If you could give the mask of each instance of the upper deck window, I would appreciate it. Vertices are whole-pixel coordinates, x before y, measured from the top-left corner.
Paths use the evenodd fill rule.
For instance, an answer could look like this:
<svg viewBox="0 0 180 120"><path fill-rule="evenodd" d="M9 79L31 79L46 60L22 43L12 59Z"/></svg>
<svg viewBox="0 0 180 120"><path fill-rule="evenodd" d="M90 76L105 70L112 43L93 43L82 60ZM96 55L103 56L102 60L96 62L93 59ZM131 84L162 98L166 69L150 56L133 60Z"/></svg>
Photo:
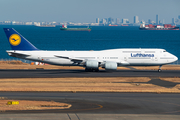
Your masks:
<svg viewBox="0 0 180 120"><path fill-rule="evenodd" d="M155 51L145 51L145 53L155 53Z"/></svg>

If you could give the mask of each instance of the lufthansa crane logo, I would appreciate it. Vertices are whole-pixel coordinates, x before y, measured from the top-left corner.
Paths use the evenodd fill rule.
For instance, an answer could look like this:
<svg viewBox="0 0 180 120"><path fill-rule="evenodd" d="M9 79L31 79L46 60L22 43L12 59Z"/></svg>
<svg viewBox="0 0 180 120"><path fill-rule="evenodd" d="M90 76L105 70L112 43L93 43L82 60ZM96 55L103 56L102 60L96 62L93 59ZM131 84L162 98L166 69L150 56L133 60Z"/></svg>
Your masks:
<svg viewBox="0 0 180 120"><path fill-rule="evenodd" d="M21 37L17 34L13 34L9 37L9 41L11 45L15 46L19 45L21 41Z"/></svg>

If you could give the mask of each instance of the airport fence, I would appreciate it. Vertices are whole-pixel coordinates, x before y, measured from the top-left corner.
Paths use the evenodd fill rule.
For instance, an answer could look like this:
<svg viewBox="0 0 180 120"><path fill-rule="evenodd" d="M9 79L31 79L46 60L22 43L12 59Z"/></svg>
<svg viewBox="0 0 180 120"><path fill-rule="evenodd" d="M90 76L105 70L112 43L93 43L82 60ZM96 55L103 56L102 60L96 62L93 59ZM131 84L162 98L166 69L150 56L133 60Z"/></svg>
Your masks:
<svg viewBox="0 0 180 120"><path fill-rule="evenodd" d="M24 63L29 63L29 65L32 61L33 63L33 61L21 59L19 58L11 58L7 59L0 59L0 61L22 61Z"/></svg>
<svg viewBox="0 0 180 120"><path fill-rule="evenodd" d="M180 64L180 60L178 60L172 63L171 64L175 65L179 65Z"/></svg>

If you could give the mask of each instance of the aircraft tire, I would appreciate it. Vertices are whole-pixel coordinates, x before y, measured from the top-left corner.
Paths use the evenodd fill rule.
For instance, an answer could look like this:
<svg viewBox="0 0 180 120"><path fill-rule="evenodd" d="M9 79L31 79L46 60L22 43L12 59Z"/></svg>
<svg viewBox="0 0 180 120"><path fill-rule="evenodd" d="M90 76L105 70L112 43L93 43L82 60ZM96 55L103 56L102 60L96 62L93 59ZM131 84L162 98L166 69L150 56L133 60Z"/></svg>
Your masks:
<svg viewBox="0 0 180 120"><path fill-rule="evenodd" d="M95 69L95 72L99 72L99 69Z"/></svg>
<svg viewBox="0 0 180 120"><path fill-rule="evenodd" d="M99 70L99 69L87 68L85 68L85 72L98 72Z"/></svg>

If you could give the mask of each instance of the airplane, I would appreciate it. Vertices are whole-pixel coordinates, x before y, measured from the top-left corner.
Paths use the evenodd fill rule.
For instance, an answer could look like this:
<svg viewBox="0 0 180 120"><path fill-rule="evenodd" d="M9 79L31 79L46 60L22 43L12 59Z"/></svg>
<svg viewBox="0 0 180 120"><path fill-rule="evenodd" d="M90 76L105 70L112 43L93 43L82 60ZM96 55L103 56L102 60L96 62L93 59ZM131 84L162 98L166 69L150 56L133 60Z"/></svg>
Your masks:
<svg viewBox="0 0 180 120"><path fill-rule="evenodd" d="M177 61L178 59L176 56L168 52L164 49L140 49L142 48L136 49L137 48L129 49L112 49L96 51L48 51L40 50L37 48L26 39L13 28L3 28L9 42L12 49L13 50L7 50L8 55L10 56L28 60L46 63L54 65L65 66L81 66L85 68L85 71L90 72L94 71L97 72L99 71L99 67L101 67L108 71L115 70L117 70L117 67L122 66L159 66L158 72L161 72L161 69L162 65L168 64Z"/></svg>

